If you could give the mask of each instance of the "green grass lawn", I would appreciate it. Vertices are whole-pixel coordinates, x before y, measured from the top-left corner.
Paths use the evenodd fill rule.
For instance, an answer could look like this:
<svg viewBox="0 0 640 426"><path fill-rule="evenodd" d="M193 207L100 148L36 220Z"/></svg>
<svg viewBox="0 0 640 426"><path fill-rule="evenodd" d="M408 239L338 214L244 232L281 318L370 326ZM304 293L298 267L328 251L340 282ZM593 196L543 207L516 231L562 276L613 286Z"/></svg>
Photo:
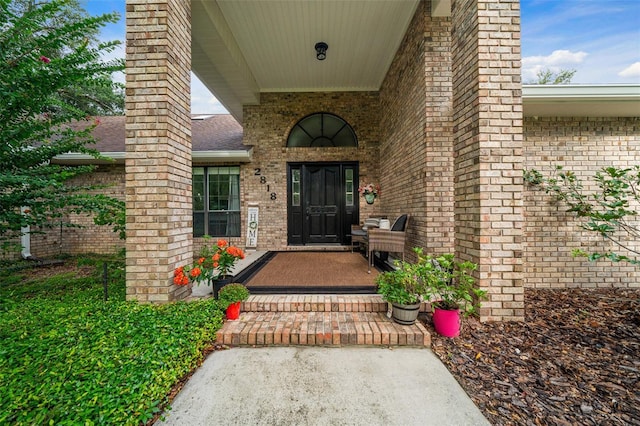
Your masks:
<svg viewBox="0 0 640 426"><path fill-rule="evenodd" d="M125 301L124 273L121 261L109 261L109 301L103 301L101 258L73 259L91 267L85 277L73 272L29 280L29 270L0 273L0 424L102 424L133 425L147 422L167 401L167 396L172 387L201 361L204 348L212 343L222 322L223 314L214 300L185 303L181 302L158 306Z"/></svg>

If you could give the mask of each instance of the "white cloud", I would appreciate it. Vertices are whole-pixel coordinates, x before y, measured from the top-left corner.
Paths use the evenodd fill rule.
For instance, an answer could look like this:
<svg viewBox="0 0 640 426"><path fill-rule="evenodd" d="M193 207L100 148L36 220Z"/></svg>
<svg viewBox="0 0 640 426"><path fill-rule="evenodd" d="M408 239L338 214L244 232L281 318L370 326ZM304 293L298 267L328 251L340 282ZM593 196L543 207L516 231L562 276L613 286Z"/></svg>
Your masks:
<svg viewBox="0 0 640 426"><path fill-rule="evenodd" d="M581 63L589 54L583 51L573 52L569 50L555 50L550 55L544 56L532 56L523 58L523 64L533 64L547 66L564 66Z"/></svg>
<svg viewBox="0 0 640 426"><path fill-rule="evenodd" d="M619 76L624 77L640 77L640 62L635 62L618 73Z"/></svg>
<svg viewBox="0 0 640 426"><path fill-rule="evenodd" d="M228 112L225 108L210 92L202 82L198 78L192 71L191 76L191 114L227 114Z"/></svg>
<svg viewBox="0 0 640 426"><path fill-rule="evenodd" d="M531 56L522 58L522 76L524 82L532 81L536 80L537 73L545 68L555 73L565 69L573 69L578 64L582 63L589 54L583 51L573 52L569 50L555 50L550 55L544 56Z"/></svg>

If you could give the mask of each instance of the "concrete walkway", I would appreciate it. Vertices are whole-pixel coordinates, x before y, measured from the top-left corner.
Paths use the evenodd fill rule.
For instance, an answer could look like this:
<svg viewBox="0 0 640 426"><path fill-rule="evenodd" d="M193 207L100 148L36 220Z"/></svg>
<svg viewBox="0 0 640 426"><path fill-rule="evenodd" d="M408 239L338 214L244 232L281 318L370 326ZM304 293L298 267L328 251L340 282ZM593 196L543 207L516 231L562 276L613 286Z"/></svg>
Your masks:
<svg viewBox="0 0 640 426"><path fill-rule="evenodd" d="M172 409L158 425L413 425L489 425L487 421L437 357L429 349L353 347L338 348L310 347L270 347L266 348L236 348L212 353L191 378L173 402Z"/></svg>

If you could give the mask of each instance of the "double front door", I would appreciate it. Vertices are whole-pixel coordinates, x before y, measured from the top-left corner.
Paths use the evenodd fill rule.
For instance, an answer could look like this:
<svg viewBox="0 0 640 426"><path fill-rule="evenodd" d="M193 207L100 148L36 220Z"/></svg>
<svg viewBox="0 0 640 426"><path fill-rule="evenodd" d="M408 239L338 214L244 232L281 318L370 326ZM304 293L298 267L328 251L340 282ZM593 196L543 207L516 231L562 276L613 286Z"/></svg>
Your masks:
<svg viewBox="0 0 640 426"><path fill-rule="evenodd" d="M319 244L348 244L351 223L358 223L358 195L357 190L358 174L357 163L288 163L288 243L294 245Z"/></svg>

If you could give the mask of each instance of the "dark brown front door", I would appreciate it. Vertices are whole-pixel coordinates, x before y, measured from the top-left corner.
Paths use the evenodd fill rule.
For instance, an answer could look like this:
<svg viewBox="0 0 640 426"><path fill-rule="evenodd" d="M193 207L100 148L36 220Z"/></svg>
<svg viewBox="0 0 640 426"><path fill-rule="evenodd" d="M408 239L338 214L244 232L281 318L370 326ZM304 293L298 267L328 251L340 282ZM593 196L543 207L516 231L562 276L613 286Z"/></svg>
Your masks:
<svg viewBox="0 0 640 426"><path fill-rule="evenodd" d="M357 223L357 197L355 190L357 179L357 165L353 163L302 163L289 165L288 182L288 244L346 244L351 223Z"/></svg>

